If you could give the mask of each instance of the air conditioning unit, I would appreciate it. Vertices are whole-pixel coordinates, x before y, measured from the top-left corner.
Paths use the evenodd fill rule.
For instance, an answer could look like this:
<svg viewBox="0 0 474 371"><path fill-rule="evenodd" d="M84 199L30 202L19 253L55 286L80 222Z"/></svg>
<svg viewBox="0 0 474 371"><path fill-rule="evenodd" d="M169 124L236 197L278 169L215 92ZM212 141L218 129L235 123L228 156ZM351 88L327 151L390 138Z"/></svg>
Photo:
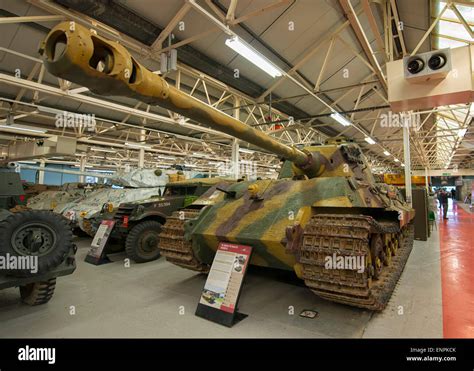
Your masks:
<svg viewBox="0 0 474 371"><path fill-rule="evenodd" d="M459 48L438 50L406 57L400 60L389 62L387 66L388 93L389 101L392 111L397 112L431 108L444 105L469 103L473 101L474 97L474 45Z"/></svg>
<svg viewBox="0 0 474 371"><path fill-rule="evenodd" d="M406 81L412 83L424 83L429 81L441 79L445 78L452 69L451 62L452 59L451 54L451 48L429 52L403 58L404 74Z"/></svg>

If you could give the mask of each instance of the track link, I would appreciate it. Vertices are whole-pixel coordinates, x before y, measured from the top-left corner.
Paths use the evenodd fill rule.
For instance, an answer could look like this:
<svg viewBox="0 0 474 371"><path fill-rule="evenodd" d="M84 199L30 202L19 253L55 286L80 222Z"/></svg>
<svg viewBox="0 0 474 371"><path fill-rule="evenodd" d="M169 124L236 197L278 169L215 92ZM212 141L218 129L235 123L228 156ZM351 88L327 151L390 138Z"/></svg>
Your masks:
<svg viewBox="0 0 474 371"><path fill-rule="evenodd" d="M200 210L192 209L185 209L174 212L171 216L167 218L166 222L163 226L160 235L160 239L159 243L160 247L161 255L165 257L167 261L184 268L190 269L199 272L205 273L209 272L209 266L199 262L194 255L191 241L186 241L184 237L185 230L184 229L185 222L198 216Z"/></svg>
<svg viewBox="0 0 474 371"><path fill-rule="evenodd" d="M314 215L304 230L299 260L303 267L303 277L307 286L319 296L328 300L372 310L383 310L387 304L406 264L413 245L413 226L409 225L401 230L396 222L378 222L369 216L322 214ZM398 249L391 249L395 253L388 266L384 266L378 279L374 279L368 266L361 273L356 270L342 269L326 269L325 264L326 257L335 255L346 257L364 257L365 262L371 262L370 238L374 233L391 236Z"/></svg>

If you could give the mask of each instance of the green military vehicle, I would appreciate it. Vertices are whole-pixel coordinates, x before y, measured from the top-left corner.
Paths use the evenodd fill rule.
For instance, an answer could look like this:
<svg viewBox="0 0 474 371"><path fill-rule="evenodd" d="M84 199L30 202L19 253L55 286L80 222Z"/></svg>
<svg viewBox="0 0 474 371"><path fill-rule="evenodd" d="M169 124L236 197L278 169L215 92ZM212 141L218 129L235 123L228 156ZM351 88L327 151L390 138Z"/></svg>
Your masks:
<svg viewBox="0 0 474 371"><path fill-rule="evenodd" d="M104 209L97 220L114 219L115 225L110 236L111 242L124 241L126 253L128 257L138 263L148 262L160 257L159 241L158 237L162 226L172 213L191 204L200 196L217 184L224 181L219 178L196 178L194 179L177 181L167 183L163 195L133 202L120 204L117 210L111 213ZM107 252L117 252L116 245L111 244L105 248Z"/></svg>
<svg viewBox="0 0 474 371"><path fill-rule="evenodd" d="M15 212L21 206L25 206L26 199L19 174L5 169L0 169L0 289L5 289L11 287L19 287L22 301L29 305L35 305L47 303L53 295L57 277L73 273L75 269L75 256L76 248L72 241L72 233L64 218L50 211L26 210Z"/></svg>

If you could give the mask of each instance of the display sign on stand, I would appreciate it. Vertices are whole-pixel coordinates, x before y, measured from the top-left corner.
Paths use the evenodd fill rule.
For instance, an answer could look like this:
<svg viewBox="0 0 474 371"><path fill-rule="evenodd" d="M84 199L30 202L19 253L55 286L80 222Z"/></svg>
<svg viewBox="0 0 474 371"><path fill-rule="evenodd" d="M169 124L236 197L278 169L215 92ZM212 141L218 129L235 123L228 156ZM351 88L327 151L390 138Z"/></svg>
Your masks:
<svg viewBox="0 0 474 371"><path fill-rule="evenodd" d="M221 242L219 245L207 279L195 314L201 317L226 326L231 327L236 323L248 316L238 312L237 308L243 282L252 252L252 247L243 245Z"/></svg>
<svg viewBox="0 0 474 371"><path fill-rule="evenodd" d="M107 241L112 231L115 224L115 220L103 220L96 233L93 240L89 251L84 261L95 265L99 265L103 264L111 262L110 261L104 252L104 249L107 243Z"/></svg>

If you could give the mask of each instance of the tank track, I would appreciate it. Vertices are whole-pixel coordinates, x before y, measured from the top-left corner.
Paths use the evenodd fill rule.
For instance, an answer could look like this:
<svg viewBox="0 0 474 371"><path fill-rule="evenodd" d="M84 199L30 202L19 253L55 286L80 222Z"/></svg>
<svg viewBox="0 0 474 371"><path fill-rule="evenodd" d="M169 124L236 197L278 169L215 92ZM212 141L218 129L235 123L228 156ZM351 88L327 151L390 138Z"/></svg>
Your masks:
<svg viewBox="0 0 474 371"><path fill-rule="evenodd" d="M184 227L186 221L197 217L200 211L199 209L184 209L179 211L174 212L171 216L167 218L166 222L163 226L160 235L160 239L159 243L161 255L165 257L167 261L184 268L203 273L208 273L210 266L200 263L196 258L193 251L191 241L186 241L184 236L185 232Z"/></svg>
<svg viewBox="0 0 474 371"><path fill-rule="evenodd" d="M304 229L303 236L299 258L305 283L313 292L324 299L362 308L379 311L385 308L400 277L413 245L413 226L409 224L400 230L398 222L378 222L369 216L355 215L318 214L313 216ZM378 279L373 279L370 268L360 273L356 270L340 269L326 269L325 264L326 257L335 254L339 256L363 256L366 262L372 262L370 241L372 233L379 233L385 237L384 244L391 250L387 253L391 256L388 266L383 267Z"/></svg>

